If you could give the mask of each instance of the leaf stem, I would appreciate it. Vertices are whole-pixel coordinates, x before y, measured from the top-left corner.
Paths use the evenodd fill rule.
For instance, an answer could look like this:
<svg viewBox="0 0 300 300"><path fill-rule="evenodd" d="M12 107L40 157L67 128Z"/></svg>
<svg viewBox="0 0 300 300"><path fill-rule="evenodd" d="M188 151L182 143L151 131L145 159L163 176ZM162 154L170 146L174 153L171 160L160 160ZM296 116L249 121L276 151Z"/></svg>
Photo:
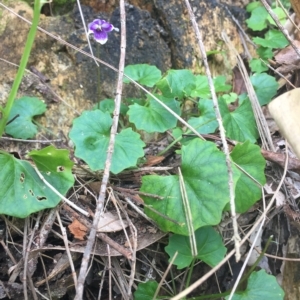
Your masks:
<svg viewBox="0 0 300 300"><path fill-rule="evenodd" d="M192 262L189 268L188 276L186 282L186 288L190 286L191 279L195 264L196 260L195 257L192 261Z"/></svg>
<svg viewBox="0 0 300 300"><path fill-rule="evenodd" d="M16 96L26 68L29 58L32 47L35 37L39 21L40 15L40 10L44 1L42 0L35 0L34 5L34 10L32 23L26 42L23 54L22 55L21 62L9 95L7 101L5 108L3 108L2 113L2 117L0 120L0 137L2 137L7 122Z"/></svg>

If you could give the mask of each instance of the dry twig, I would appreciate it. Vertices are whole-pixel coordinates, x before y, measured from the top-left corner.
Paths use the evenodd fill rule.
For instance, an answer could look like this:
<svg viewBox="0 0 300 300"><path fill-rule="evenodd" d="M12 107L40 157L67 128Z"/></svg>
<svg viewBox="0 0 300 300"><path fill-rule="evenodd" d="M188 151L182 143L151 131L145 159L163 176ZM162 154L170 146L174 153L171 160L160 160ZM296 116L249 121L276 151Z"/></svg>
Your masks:
<svg viewBox="0 0 300 300"><path fill-rule="evenodd" d="M113 120L111 129L110 140L108 148L102 182L97 203L97 207L95 213L93 224L91 229L85 249L80 270L78 278L78 284L76 288L76 293L75 300L80 300L82 299L84 283L85 281L87 268L94 243L96 237L97 227L103 210L106 193L106 189L108 182L111 163L114 147L115 141L115 137L117 133L118 124L121 101L122 90L123 86L123 74L125 62L126 40L126 22L125 5L124 0L120 0L120 12L121 34L121 41L120 54L119 69L117 87L116 91L115 106L113 116Z"/></svg>
<svg viewBox="0 0 300 300"><path fill-rule="evenodd" d="M186 5L196 36L198 44L202 57L203 62L209 85L213 103L216 117L219 127L220 134L226 159L226 163L228 171L228 180L230 201L231 217L232 217L233 229L234 232L233 239L236 251L236 260L239 261L240 257L240 253L239 249L240 245L240 239L238 230L236 213L235 208L235 196L233 180L233 174L230 155L227 141L220 111L216 94L210 70L207 59L207 57L200 30L195 18L195 16L190 5L189 0L185 0Z"/></svg>

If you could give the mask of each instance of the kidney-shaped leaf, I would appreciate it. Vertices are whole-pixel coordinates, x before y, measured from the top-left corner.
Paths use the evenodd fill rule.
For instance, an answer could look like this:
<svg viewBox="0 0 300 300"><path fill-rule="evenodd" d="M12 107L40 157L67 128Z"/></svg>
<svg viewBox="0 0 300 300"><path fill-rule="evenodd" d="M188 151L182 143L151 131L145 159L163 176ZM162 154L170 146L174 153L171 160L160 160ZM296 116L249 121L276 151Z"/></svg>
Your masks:
<svg viewBox="0 0 300 300"><path fill-rule="evenodd" d="M167 97L172 98L170 97L181 99L186 95L190 95L191 91L195 88L195 77L191 71L189 70L169 70L166 76L159 81L156 85L161 91L164 96Z"/></svg>
<svg viewBox="0 0 300 300"><path fill-rule="evenodd" d="M246 290L240 292L236 292L231 299L234 300L255 300L259 299L270 300L283 300L285 293L279 285L276 279L276 277L268 274L263 270L257 271L252 272L249 278L248 283ZM226 299L230 298L226 295Z"/></svg>
<svg viewBox="0 0 300 300"><path fill-rule="evenodd" d="M21 218L24 218L33 213L41 210L47 208L55 207L60 202L61 198L48 188L38 176L34 169L29 162L16 159L16 158L9 154L2 152L0 154L0 180L1 184L0 195L0 214L4 214ZM53 165L50 170L45 166L41 172L47 181L57 190L64 195L73 184L75 180L68 175L64 176L67 172L68 166L67 166L65 171L62 170L61 166L66 165L61 160L59 165Z"/></svg>
<svg viewBox="0 0 300 300"><path fill-rule="evenodd" d="M85 161L92 170L99 170L104 168L110 136L110 129L112 122L110 115L99 110L92 111L84 111L81 116L77 118L73 121L73 127L69 135L75 145L75 155ZM131 128L124 129L116 137L111 167L111 171L116 174L127 168L135 166L138 159L144 155L143 148L145 144L140 138L139 134L133 132Z"/></svg>
<svg viewBox="0 0 300 300"><path fill-rule="evenodd" d="M203 134L207 134L215 132L216 128L218 127L218 123L216 119L215 112L213 108L213 104L212 100L208 99L202 99L199 103L200 116L198 117L191 117L188 121L189 124L196 130L200 133Z"/></svg>
<svg viewBox="0 0 300 300"><path fill-rule="evenodd" d="M212 227L208 226L199 229L195 231L195 236L198 253L196 257L192 257L190 242L190 238L186 236L175 234L170 237L168 246L165 247L166 252L167 252L171 259L178 250L178 254L175 259L173 264L177 266L178 270L189 266L194 258L200 259L212 267L216 266L219 262L223 259L226 252L226 248L223 244L222 239L220 236Z"/></svg>
<svg viewBox="0 0 300 300"><path fill-rule="evenodd" d="M161 72L157 67L148 65L149 64L137 64L135 65L130 65L125 67L124 72L127 76L141 84L150 87L154 87L155 83L159 81L161 77ZM123 82L127 83L131 82L130 80L125 77L124 76Z"/></svg>
<svg viewBox="0 0 300 300"><path fill-rule="evenodd" d="M182 173L191 211L193 225L195 230L204 226L219 224L221 217L223 208L229 200L228 177L224 154L218 150L214 143L194 139L185 146L182 146ZM182 198L180 193L179 180L178 175L166 176L149 175L142 178L142 183L141 191L162 196L164 200L154 200L153 198L143 196L145 203L161 213L163 215L159 215L149 207L145 207L145 211L149 217L156 221L162 230L185 235L189 235L186 222ZM236 182L238 175L234 177Z"/></svg>
<svg viewBox="0 0 300 300"><path fill-rule="evenodd" d="M156 101L154 99L150 99L148 106L142 106L138 104L130 105L128 113L130 122L134 123L137 129L146 131L150 133L153 132L164 132L169 129L175 127L177 122L177 119L165 109ZM159 99L176 113L179 115L180 113L180 108L179 104L175 99L171 98L165 98L161 96L156 95Z"/></svg>
<svg viewBox="0 0 300 300"><path fill-rule="evenodd" d="M37 98L33 97L24 97L17 100L15 100L11 111L9 117L9 121L16 117L11 123L6 126L5 131L8 134L16 138L26 139L34 137L37 132L37 126L31 122L34 116L42 114L46 111L46 104Z"/></svg>
<svg viewBox="0 0 300 300"><path fill-rule="evenodd" d="M255 143L258 137L258 133L251 105L249 99L245 99L241 105L237 109L232 112L228 109L227 105L224 99L220 99L219 102L220 108L227 137L242 142L248 140Z"/></svg>
<svg viewBox="0 0 300 300"><path fill-rule="evenodd" d="M254 75L250 77L251 82L257 95L260 105L265 105L269 103L276 94L279 85L274 77L269 75L265 73L262 73L258 74L254 74Z"/></svg>
<svg viewBox="0 0 300 300"><path fill-rule="evenodd" d="M231 154L232 160L242 169L238 169L240 176L236 186L235 193L236 212L243 213L249 209L255 203L261 198L261 187L265 184L266 180L264 172L266 162L262 155L260 151L260 147L251 143L248 141L243 144L239 144L235 146ZM252 179L244 172L247 172L253 179ZM253 178L254 179L259 183L254 182Z"/></svg>

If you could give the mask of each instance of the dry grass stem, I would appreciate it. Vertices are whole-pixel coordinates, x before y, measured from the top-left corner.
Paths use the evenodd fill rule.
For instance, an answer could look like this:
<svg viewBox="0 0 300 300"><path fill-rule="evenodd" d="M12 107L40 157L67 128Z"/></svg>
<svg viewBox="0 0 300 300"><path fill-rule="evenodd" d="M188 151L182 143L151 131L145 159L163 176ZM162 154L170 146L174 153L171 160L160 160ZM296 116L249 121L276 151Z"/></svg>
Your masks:
<svg viewBox="0 0 300 300"><path fill-rule="evenodd" d="M237 51L229 40L224 30L222 33L222 37L229 49L229 51L234 52L237 58L238 66L246 86L246 87L251 104L255 118L258 130L262 143L262 147L267 150L272 150L274 153L275 151L268 125L264 116L256 94L247 72L246 68L242 59Z"/></svg>
<svg viewBox="0 0 300 300"><path fill-rule="evenodd" d="M188 0L185 0L186 6L188 10L189 16L191 20L201 54L204 66L208 81L213 103L216 117L219 127L220 134L224 152L226 159L226 163L228 171L228 184L229 190L230 206L233 228L234 233L232 239L233 239L236 252L236 260L239 261L240 259L240 253L239 249L240 245L240 238L238 230L236 213L235 206L235 193L234 188L233 173L230 155L224 127L222 121L221 115L215 90L210 70L207 59L207 57L200 30L189 2Z"/></svg>
<svg viewBox="0 0 300 300"><path fill-rule="evenodd" d="M68 257L71 270L74 283L75 287L77 284L77 278L75 269L73 261L69 247L69 243L67 237L66 230L61 221L61 220L60 216L58 212L56 212L56 216L62 233L64 243L66 250L67 255Z"/></svg>
<svg viewBox="0 0 300 300"><path fill-rule="evenodd" d="M165 281L166 277L170 270L178 254L178 252L177 250L171 259L166 270L165 271L158 285L153 297L153 300L156 300L156 298L161 288L164 281Z"/></svg>
<svg viewBox="0 0 300 300"><path fill-rule="evenodd" d="M189 234L190 245L191 249L191 253L193 257L196 257L198 253L196 240L195 236L195 232L192 221L193 219L189 203L189 200L187 194L183 177L180 168L178 168L179 181L180 185L180 189L183 202L183 204L187 226Z"/></svg>

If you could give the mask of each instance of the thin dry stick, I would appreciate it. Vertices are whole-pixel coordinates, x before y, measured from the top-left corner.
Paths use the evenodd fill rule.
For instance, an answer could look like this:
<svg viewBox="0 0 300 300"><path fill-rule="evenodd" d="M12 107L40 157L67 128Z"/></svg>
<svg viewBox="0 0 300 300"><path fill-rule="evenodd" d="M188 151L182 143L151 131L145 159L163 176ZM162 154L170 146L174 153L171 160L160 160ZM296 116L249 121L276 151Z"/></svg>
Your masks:
<svg viewBox="0 0 300 300"><path fill-rule="evenodd" d="M7 246L4 242L2 238L0 241L0 243L4 249L6 253L9 257L15 266L16 264L17 266L17 262L11 252Z"/></svg>
<svg viewBox="0 0 300 300"><path fill-rule="evenodd" d="M80 3L80 0L77 0L77 4L80 14L82 22L84 27L85 33L88 43L91 54L94 58L95 65L96 64L99 68L99 65L97 61L95 59L92 48L89 37L85 21L82 11Z"/></svg>
<svg viewBox="0 0 300 300"><path fill-rule="evenodd" d="M204 282L213 274L224 264L230 259L230 257L234 255L235 251L235 249L233 249L218 265L213 268L208 272L201 278L192 284L186 289L171 299L172 300L179 300L183 298L195 289ZM265 210L260 217L249 231L244 237L240 243L240 245L241 245L247 241L250 236L256 229L260 224L261 222L265 217L267 213L271 208L275 201L278 193L282 186L287 172L288 161L287 157L286 159L283 174L280 182L269 203Z"/></svg>
<svg viewBox="0 0 300 300"><path fill-rule="evenodd" d="M226 138L225 131L222 121L222 119L215 90L210 70L207 59L205 48L202 40L202 36L198 25L196 21L195 16L190 5L189 0L185 0L188 11L196 36L198 44L202 57L203 62L209 85L214 107L216 118L218 122L221 139L223 146L224 152L226 159L226 163L228 171L228 181L230 201L230 205L233 228L234 234L232 238L234 242L236 253L236 260L239 261L240 259L240 249L239 251L240 244L240 240L237 223L237 218L235 208L235 194L233 180L233 174L230 156L229 150Z"/></svg>
<svg viewBox="0 0 300 300"><path fill-rule="evenodd" d="M103 286L105 278L105 274L108 268L105 266L103 272L102 270L101 278L102 276L99 289L98 297L97 300L100 300L101 299L101 295L103 288Z"/></svg>
<svg viewBox="0 0 300 300"><path fill-rule="evenodd" d="M117 201L113 191L111 187L108 187L108 191L110 195L111 199L112 202L116 209L118 217L120 222L125 236L128 244L129 245L129 249L132 253L133 250L130 239L127 232L125 228L125 225L122 218L118 205L120 205L120 202L117 203ZM123 209L122 211L124 212Z"/></svg>
<svg viewBox="0 0 300 300"><path fill-rule="evenodd" d="M62 140L63 139L49 140L26 140L13 138L5 137L1 137L2 140L4 140L16 142L32 143L49 144L57 142L61 142Z"/></svg>
<svg viewBox="0 0 300 300"><path fill-rule="evenodd" d="M47 286L47 290L49 297L50 300L52 300L51 292L48 279L47 277L47 273L43 258L41 254L42 253L38 253L39 258L41 262L44 274L46 286Z"/></svg>
<svg viewBox="0 0 300 300"><path fill-rule="evenodd" d="M129 205L139 214L149 222L156 227L157 227L157 223L156 225L155 222L144 213L140 208L135 205L129 197L124 197L124 198Z"/></svg>
<svg viewBox="0 0 300 300"><path fill-rule="evenodd" d="M123 76L130 80L133 84L150 96L172 115L181 123L189 129L197 136L201 139L204 140L204 138L189 124L182 118L178 115L164 103L156 97L145 88L141 85L125 74L123 74ZM86 56L96 60L98 62L106 66L114 71L118 73L119 71L118 69L109 64L104 61L97 58L86 52L63 40L60 36L56 36L56 35L49 32L38 26L38 30L55 39L65 45L76 51L85 55ZM17 16L25 22L29 24L31 24L31 22L20 15L14 12L13 10L6 6L1 3L0 4L0 5L9 11L13 14Z"/></svg>
<svg viewBox="0 0 300 300"><path fill-rule="evenodd" d="M109 280L109 300L113 299L112 298L112 282L111 278L112 280L111 262L110 247L107 243L108 262L108 270L109 276L108 274Z"/></svg>
<svg viewBox="0 0 300 300"><path fill-rule="evenodd" d="M158 299L156 298L160 290L162 285L165 280L167 275L173 264L178 254L178 251L176 251L171 260L169 264L160 281L155 292L154 297L153 295L153 300Z"/></svg>
<svg viewBox="0 0 300 300"><path fill-rule="evenodd" d="M23 273L24 271L23 277L24 283L23 281L24 289L24 298L28 300L26 279L28 278L30 284L32 274L27 274L27 269L29 257L30 249L34 239L35 233L38 230L39 224L40 219L42 215L42 212L39 212L36 221L35 225L31 233L31 236L29 241L27 245L26 244L28 236L27 231L25 234L25 230L24 231L24 238L23 236L24 244L23 243L24 250L24 268ZM29 218L26 218L25 223L25 228L27 230L29 226L28 222ZM33 297L34 299L38 299L34 288L33 290ZM36 257L32 257L31 260L36 260Z"/></svg>
<svg viewBox="0 0 300 300"><path fill-rule="evenodd" d="M294 43L290 36L288 32L282 25L276 14L275 14L266 0L261 0L262 3L278 27L284 35L299 57L300 57L300 51Z"/></svg>
<svg viewBox="0 0 300 300"><path fill-rule="evenodd" d="M88 239L83 256L82 262L78 279L78 284L76 288L76 293L75 300L82 300L84 282L85 282L87 266L89 262L92 249L96 236L97 227L100 219L104 204L106 192L106 188L108 183L110 171L111 161L115 143L115 139L117 132L118 125L122 91L123 85L123 74L125 62L126 42L126 20L125 7L124 0L120 0L120 12L121 34L121 41L120 54L119 69L117 86L116 93L114 113L110 136L110 140L107 152L107 156L104 169L103 176L98 199L93 223Z"/></svg>
<svg viewBox="0 0 300 300"><path fill-rule="evenodd" d="M225 31L222 32L222 37L230 51L236 54L238 66L246 86L249 97L256 122L259 133L262 143L264 149L269 150L275 151L272 140L268 125L265 118L260 105L252 84L248 75L248 73L241 57L237 51L228 38Z"/></svg>
<svg viewBox="0 0 300 300"><path fill-rule="evenodd" d="M178 168L179 179L181 195L182 196L183 204L185 212L185 216L189 235L189 239L191 248L191 253L193 257L196 257L198 253L197 249L197 245L195 235L193 223L192 221L193 219L191 211L187 194L184 181L181 170L182 169Z"/></svg>
<svg viewBox="0 0 300 300"><path fill-rule="evenodd" d="M24 225L23 246L23 251L24 263L23 280L23 292L24 300L26 300L28 299L27 288L27 275L26 277L27 271L27 269L28 255L26 260L27 239L28 235L27 233L28 227L28 218L29 220L28 216L25 220Z"/></svg>
<svg viewBox="0 0 300 300"><path fill-rule="evenodd" d="M120 299L128 300L127 293L128 287L127 276L125 276L124 272L121 268L119 259L115 257L111 257L112 267L112 276L114 280L114 282L118 288L122 296L122 298Z"/></svg>
<svg viewBox="0 0 300 300"><path fill-rule="evenodd" d="M134 281L136 266L136 261L137 241L137 230L136 228L129 217L127 212L125 208L120 200L117 195L118 194L114 195L114 191L110 188L112 195L112 201L116 208L118 213L119 218L122 224L123 230L127 238L127 233L124 227L123 221L119 212L118 205L119 205L123 213L124 214L129 225L130 230L131 234L131 239L128 239L128 243L130 247L132 253L132 257L130 262L131 268L128 285L127 292L127 296L131 298L132 292L132 288ZM115 202L118 200L118 203Z"/></svg>
<svg viewBox="0 0 300 300"><path fill-rule="evenodd" d="M56 210L56 217L58 221L63 237L63 239L65 246L66 250L70 265L71 270L74 283L75 287L77 284L77 278L75 269L71 253L69 247L66 231L66 230L61 221L61 219L59 214Z"/></svg>
<svg viewBox="0 0 300 300"><path fill-rule="evenodd" d="M58 208L58 206L48 211L46 218L45 218L41 227L39 231L38 241L37 248L38 248L42 247L45 243L52 228L53 224L55 220L56 212Z"/></svg>
<svg viewBox="0 0 300 300"><path fill-rule="evenodd" d="M265 223L266 217L264 214L264 217L261 222L251 246L247 256L245 260L237 278L229 296L228 300L231 300L239 284L243 274L251 255L257 240L264 225ZM264 190L262 186L262 193L264 201L263 202L263 208L265 212L265 203Z"/></svg>
<svg viewBox="0 0 300 300"><path fill-rule="evenodd" d="M116 242L105 234L101 232L97 232L96 236L116 250L126 258L130 260L132 259L132 255L131 251L123 246Z"/></svg>
<svg viewBox="0 0 300 300"><path fill-rule="evenodd" d="M137 242L137 230L127 215L127 221L131 222L129 223L130 229L132 233L132 242L133 246L132 253L132 258L130 263L131 265L131 271L130 273L128 285L127 292L128 297L131 297L132 293L132 287L134 283L134 279L136 272L136 260Z"/></svg>

